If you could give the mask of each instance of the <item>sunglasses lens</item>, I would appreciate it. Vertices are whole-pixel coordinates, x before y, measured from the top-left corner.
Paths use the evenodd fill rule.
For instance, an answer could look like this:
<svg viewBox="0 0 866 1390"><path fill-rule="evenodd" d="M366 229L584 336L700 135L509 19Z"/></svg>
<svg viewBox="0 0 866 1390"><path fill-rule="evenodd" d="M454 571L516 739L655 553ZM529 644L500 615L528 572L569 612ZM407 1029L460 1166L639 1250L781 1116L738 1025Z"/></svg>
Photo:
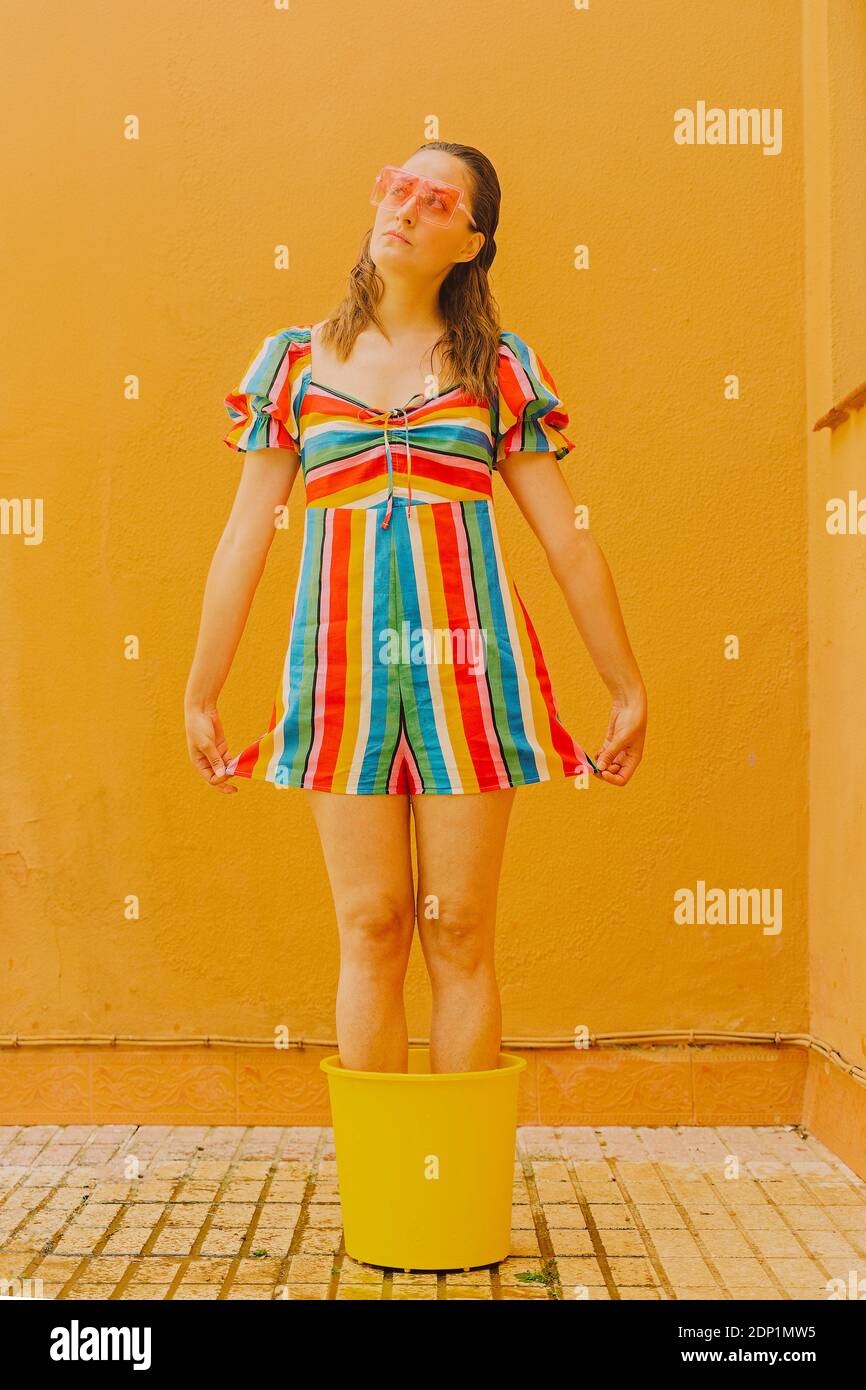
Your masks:
<svg viewBox="0 0 866 1390"><path fill-rule="evenodd" d="M428 221L444 225L450 222L460 197L459 190L438 184L427 183L423 200L421 216Z"/></svg>
<svg viewBox="0 0 866 1390"><path fill-rule="evenodd" d="M381 203L386 200L388 195L390 179L389 171L384 169L379 172L374 183L370 201L377 204Z"/></svg>
<svg viewBox="0 0 866 1390"><path fill-rule="evenodd" d="M384 204L389 207L401 207L408 197L415 192L419 182L418 178L405 174L398 170L386 169L380 176L382 183Z"/></svg>

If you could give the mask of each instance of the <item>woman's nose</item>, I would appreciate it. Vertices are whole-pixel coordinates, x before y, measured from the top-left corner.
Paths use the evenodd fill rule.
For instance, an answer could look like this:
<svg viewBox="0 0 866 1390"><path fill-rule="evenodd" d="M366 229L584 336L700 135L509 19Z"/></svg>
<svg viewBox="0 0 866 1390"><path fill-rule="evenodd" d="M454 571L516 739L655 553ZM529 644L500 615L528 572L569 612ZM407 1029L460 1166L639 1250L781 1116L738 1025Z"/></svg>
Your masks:
<svg viewBox="0 0 866 1390"><path fill-rule="evenodd" d="M417 218L417 203L418 193L413 193L407 197L403 204L398 210L398 215L402 217L404 216L412 218Z"/></svg>

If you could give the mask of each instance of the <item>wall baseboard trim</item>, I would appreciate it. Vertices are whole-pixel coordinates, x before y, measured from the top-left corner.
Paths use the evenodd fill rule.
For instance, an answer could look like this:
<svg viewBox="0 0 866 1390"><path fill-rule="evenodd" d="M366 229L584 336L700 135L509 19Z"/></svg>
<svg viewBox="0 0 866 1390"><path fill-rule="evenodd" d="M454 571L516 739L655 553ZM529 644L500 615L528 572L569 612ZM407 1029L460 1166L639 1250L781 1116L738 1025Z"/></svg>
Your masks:
<svg viewBox="0 0 866 1390"><path fill-rule="evenodd" d="M794 1045L693 1044L609 1046L577 1049L539 1046L524 1049L528 1064L521 1083L518 1124L549 1126L803 1126L866 1180L866 1088L815 1050ZM15 1047L0 1051L0 1125L172 1125L329 1126L327 1082L318 1064L327 1050L309 1045L283 1050L242 1047L205 1048L175 1043L171 1048L54 1046Z"/></svg>

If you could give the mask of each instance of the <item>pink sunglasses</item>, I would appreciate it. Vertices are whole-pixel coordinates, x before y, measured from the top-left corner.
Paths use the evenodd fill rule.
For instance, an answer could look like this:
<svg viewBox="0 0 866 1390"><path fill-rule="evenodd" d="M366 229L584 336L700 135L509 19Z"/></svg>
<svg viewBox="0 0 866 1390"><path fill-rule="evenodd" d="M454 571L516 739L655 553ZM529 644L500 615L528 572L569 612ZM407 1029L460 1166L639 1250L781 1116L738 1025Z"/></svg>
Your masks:
<svg viewBox="0 0 866 1390"><path fill-rule="evenodd" d="M396 209L402 206L409 197L417 197L418 216L422 220L436 225L445 226L450 224L457 209L462 208L466 213L473 230L478 230L465 202L463 190L453 185L437 180L424 178L399 167L386 165L378 172L370 198L372 204Z"/></svg>

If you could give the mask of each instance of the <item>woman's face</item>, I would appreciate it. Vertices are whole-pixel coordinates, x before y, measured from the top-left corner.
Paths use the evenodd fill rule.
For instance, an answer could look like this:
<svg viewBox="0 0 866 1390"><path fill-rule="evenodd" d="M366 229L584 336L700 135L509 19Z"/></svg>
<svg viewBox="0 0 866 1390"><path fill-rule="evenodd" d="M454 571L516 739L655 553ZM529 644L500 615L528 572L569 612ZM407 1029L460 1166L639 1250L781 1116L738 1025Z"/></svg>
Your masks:
<svg viewBox="0 0 866 1390"><path fill-rule="evenodd" d="M369 253L377 269L423 279L442 279L454 263L472 260L483 245L483 233L472 230L470 220L472 206L468 171L462 160L442 150L423 150L415 153L400 166L419 176L441 180L462 189L469 214L462 205L455 210L449 225L441 226L419 219L417 199L410 197L399 207L377 206L369 249Z"/></svg>

